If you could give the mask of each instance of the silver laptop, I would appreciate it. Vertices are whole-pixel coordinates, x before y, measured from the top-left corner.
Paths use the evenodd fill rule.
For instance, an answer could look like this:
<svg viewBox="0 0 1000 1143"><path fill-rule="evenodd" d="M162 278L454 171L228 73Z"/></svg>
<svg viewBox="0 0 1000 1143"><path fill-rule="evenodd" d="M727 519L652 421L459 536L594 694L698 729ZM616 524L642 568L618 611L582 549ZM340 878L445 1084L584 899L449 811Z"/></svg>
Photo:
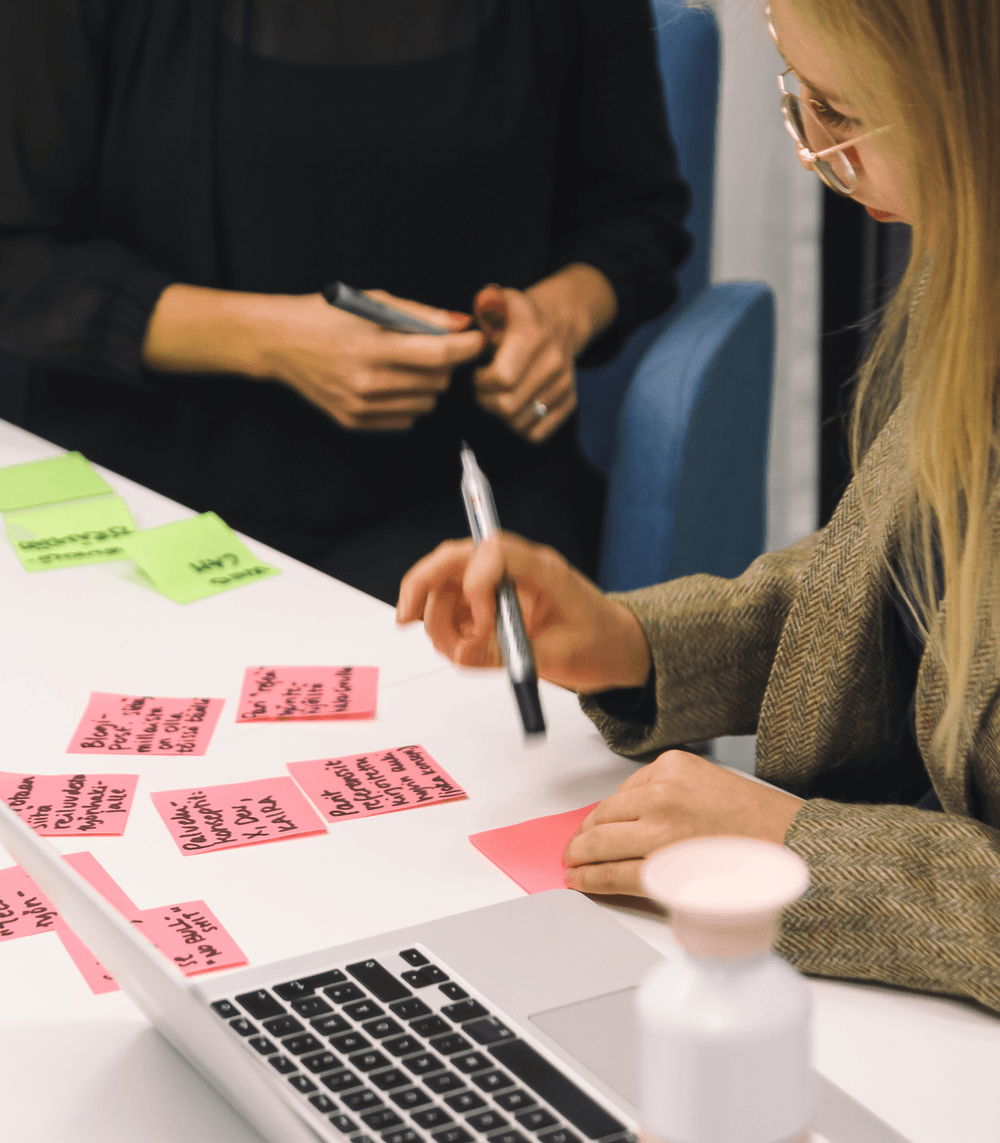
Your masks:
<svg viewBox="0 0 1000 1143"><path fill-rule="evenodd" d="M631 994L660 955L602 908L576 892L559 890L528 896L260 967L190 981L9 808L0 801L0 841L54 903L61 914L163 1036L270 1143L534 1143L633 1143L639 1130L635 1027ZM830 1143L905 1143L904 1139L824 1078L816 1075L816 1131Z"/></svg>

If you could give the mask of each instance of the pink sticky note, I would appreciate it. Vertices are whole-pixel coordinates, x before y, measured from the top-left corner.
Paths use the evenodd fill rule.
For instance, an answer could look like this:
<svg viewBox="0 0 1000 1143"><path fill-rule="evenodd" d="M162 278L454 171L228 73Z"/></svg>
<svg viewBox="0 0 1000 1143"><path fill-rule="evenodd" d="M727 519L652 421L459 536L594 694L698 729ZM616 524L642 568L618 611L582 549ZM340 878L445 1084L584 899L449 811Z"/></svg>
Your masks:
<svg viewBox="0 0 1000 1143"><path fill-rule="evenodd" d="M174 755L201 755L205 753L224 704L223 699L132 696L92 691L90 702L66 751L70 753L95 754Z"/></svg>
<svg viewBox="0 0 1000 1143"><path fill-rule="evenodd" d="M138 775L114 774L78 774L46 775L4 772L0 771L0 797L42 836L96 836L119 835L123 833L138 781Z"/></svg>
<svg viewBox="0 0 1000 1143"><path fill-rule="evenodd" d="M94 995L121 990L109 972L65 922L60 919L56 926L57 935Z"/></svg>
<svg viewBox="0 0 1000 1143"><path fill-rule="evenodd" d="M75 853L63 855L63 859L69 864L116 909L128 919L133 921L140 917L141 911L93 855L88 850Z"/></svg>
<svg viewBox="0 0 1000 1143"><path fill-rule="evenodd" d="M237 783L151 793L153 802L182 853L186 855L326 831L326 827L291 778L282 776Z"/></svg>
<svg viewBox="0 0 1000 1143"><path fill-rule="evenodd" d="M0 941L55 931L59 918L57 910L20 865L0 869Z"/></svg>
<svg viewBox="0 0 1000 1143"><path fill-rule="evenodd" d="M562 855L570 839L580 824L599 803L594 803L579 809L542 817L509 826L470 835L469 840L482 853L528 893L566 887Z"/></svg>
<svg viewBox="0 0 1000 1143"><path fill-rule="evenodd" d="M362 817L398 811L421 805L467 797L465 793L422 746L411 745L398 748L343 757L288 763L286 767L324 816L336 820L352 817Z"/></svg>
<svg viewBox="0 0 1000 1143"><path fill-rule="evenodd" d="M290 719L368 719L374 717L377 703L378 667L368 666L314 667L260 666L246 669L236 720L240 722L253 721L276 721Z"/></svg>
<svg viewBox="0 0 1000 1143"><path fill-rule="evenodd" d="M203 901L198 900L141 911L142 932L149 939L188 976L211 971L248 964L246 956Z"/></svg>

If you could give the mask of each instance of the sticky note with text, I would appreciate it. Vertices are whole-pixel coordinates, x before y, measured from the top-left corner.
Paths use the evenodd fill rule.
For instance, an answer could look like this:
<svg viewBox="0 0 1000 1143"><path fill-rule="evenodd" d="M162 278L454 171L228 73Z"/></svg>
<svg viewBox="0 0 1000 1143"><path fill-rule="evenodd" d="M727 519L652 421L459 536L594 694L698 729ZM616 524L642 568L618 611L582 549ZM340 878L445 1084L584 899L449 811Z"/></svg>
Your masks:
<svg viewBox="0 0 1000 1143"><path fill-rule="evenodd" d="M260 666L246 669L236 717L238 722L308 719L367 719L375 717L379 668L372 666L310 667Z"/></svg>
<svg viewBox="0 0 1000 1143"><path fill-rule="evenodd" d="M283 838L326 832L326 826L290 777L281 776L229 784L156 792L150 797L181 852L186 855L271 841Z"/></svg>
<svg viewBox="0 0 1000 1143"><path fill-rule="evenodd" d="M114 496L70 504L19 512L5 517L8 534L15 551L24 568L31 572L90 565L129 558L120 541L136 532L136 526L126 505L120 497Z"/></svg>
<svg viewBox="0 0 1000 1143"><path fill-rule="evenodd" d="M513 825L470 835L469 842L528 893L566 887L562 855L571 838L581 823L600 802L573 810L533 819Z"/></svg>
<svg viewBox="0 0 1000 1143"><path fill-rule="evenodd" d="M206 512L194 517L136 533L122 542L128 555L135 560L144 576L163 594L178 603L187 603L281 574L280 570L257 559L230 528L214 512Z"/></svg>
<svg viewBox="0 0 1000 1143"><path fill-rule="evenodd" d="M53 458L0 467L0 511L5 512L59 502L109 494L114 490L79 452L70 452Z"/></svg>
<svg viewBox="0 0 1000 1143"><path fill-rule="evenodd" d="M41 836L110 836L123 834L139 776L124 774L78 774L44 775L0 771L0 798L10 806Z"/></svg>
<svg viewBox="0 0 1000 1143"><path fill-rule="evenodd" d="M187 976L248 964L247 957L204 902L197 900L142 911L140 931Z"/></svg>
<svg viewBox="0 0 1000 1143"><path fill-rule="evenodd" d="M224 705L223 699L132 696L106 692L92 692L90 701L67 749L69 753L92 754L122 754L164 756L204 755Z"/></svg>
<svg viewBox="0 0 1000 1143"><path fill-rule="evenodd" d="M373 751L350 756L286 763L287 769L326 818L340 820L393 812L423 805L464 798L466 794L421 745L411 745L387 750Z"/></svg>
<svg viewBox="0 0 1000 1143"><path fill-rule="evenodd" d="M16 865L0 870L0 941L35 935L55 930L59 913L22 867Z"/></svg>

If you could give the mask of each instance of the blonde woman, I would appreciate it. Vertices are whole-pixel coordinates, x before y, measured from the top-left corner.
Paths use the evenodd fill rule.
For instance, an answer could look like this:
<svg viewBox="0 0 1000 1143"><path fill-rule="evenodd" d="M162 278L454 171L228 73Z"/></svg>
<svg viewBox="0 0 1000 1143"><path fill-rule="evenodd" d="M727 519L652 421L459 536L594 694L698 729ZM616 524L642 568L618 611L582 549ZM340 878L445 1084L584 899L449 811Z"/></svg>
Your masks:
<svg viewBox="0 0 1000 1143"><path fill-rule="evenodd" d="M788 70L781 79L783 111L804 163L879 219L913 224L913 259L861 375L854 414L855 478L827 528L784 551L765 555L732 582L699 575L619 596L605 596L554 553L507 535L474 552L467 541L443 545L407 573L397 609L400 623L422 618L436 646L461 665L498 665L492 618L494 585L504 573L516 580L541 675L574 690L613 748L637 759L655 758L591 813L567 849L567 885L593 893L639 893L638 869L644 856L667 843L699 834L738 833L785 843L808 861L813 889L785 917L778 947L801 970L969 997L1000 1011L1000 593L1000 461L997 444L1000 272L1000 8L999 0L772 0L769 18ZM669 744L757 732L757 773L778 789L751 784Z"/></svg>

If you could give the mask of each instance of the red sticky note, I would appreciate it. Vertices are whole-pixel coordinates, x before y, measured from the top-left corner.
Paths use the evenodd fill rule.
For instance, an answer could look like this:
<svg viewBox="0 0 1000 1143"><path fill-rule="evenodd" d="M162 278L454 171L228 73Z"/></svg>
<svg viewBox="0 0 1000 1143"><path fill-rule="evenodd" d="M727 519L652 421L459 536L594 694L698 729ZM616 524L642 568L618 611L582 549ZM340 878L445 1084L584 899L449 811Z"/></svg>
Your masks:
<svg viewBox="0 0 1000 1143"><path fill-rule="evenodd" d="M67 750L71 753L92 754L123 754L169 756L204 755L224 704L223 699L132 696L92 691L90 702Z"/></svg>
<svg viewBox="0 0 1000 1143"><path fill-rule="evenodd" d="M151 941L188 976L211 971L248 964L246 956L203 901L198 900L141 911L142 932Z"/></svg>
<svg viewBox="0 0 1000 1143"><path fill-rule="evenodd" d="M56 930L59 913L21 866L16 865L0 870L0 942Z"/></svg>
<svg viewBox="0 0 1000 1143"><path fill-rule="evenodd" d="M325 826L305 797L290 778L282 776L237 783L151 793L153 802L182 853L186 855L327 831Z"/></svg>
<svg viewBox="0 0 1000 1143"><path fill-rule="evenodd" d="M123 774L76 774L46 775L4 772L0 771L0 797L42 836L103 836L122 835L134 797L138 776Z"/></svg>
<svg viewBox="0 0 1000 1143"><path fill-rule="evenodd" d="M260 666L246 669L236 720L240 722L253 721L275 721L291 719L367 719L375 717L377 703L378 667L368 666L314 667Z"/></svg>
<svg viewBox="0 0 1000 1143"><path fill-rule="evenodd" d="M341 757L289 763L285 766L324 816L335 820L376 815L468 796L421 746L411 745L393 749Z"/></svg>
<svg viewBox="0 0 1000 1143"><path fill-rule="evenodd" d="M513 825L470 835L469 840L482 853L529 894L557 888L565 888L565 873L562 856L571 837L585 818L600 802L559 814L541 817Z"/></svg>

